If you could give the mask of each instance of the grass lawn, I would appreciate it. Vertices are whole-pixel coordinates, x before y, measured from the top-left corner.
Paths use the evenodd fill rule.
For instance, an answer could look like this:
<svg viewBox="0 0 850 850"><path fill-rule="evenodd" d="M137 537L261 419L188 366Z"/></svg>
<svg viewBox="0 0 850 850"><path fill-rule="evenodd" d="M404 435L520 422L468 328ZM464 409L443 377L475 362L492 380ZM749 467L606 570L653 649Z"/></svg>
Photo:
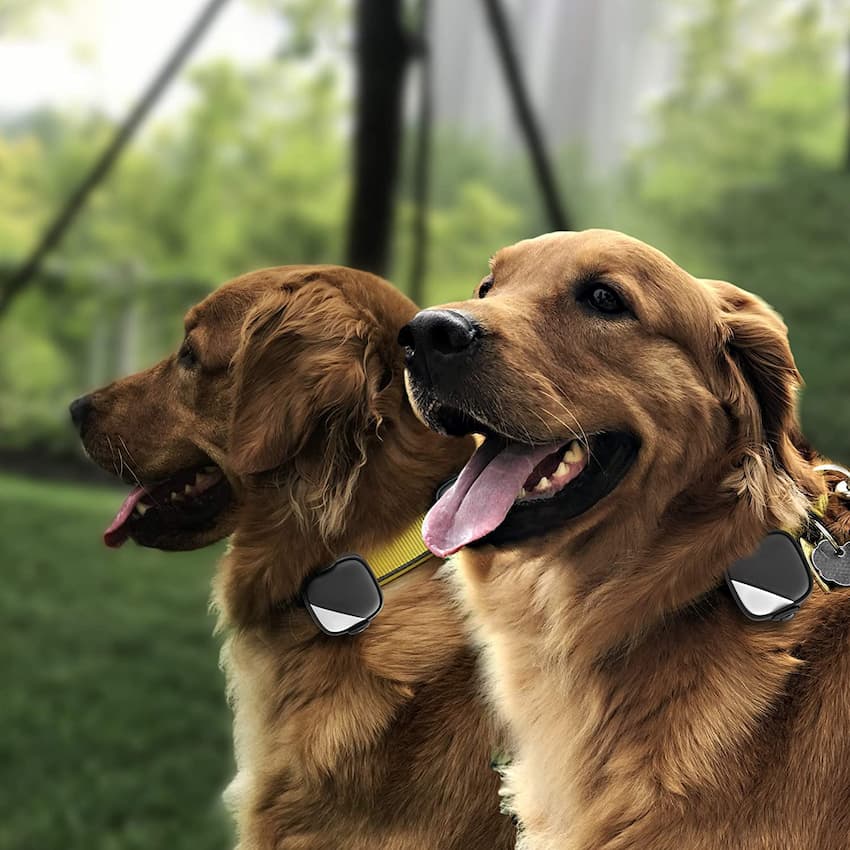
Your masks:
<svg viewBox="0 0 850 850"><path fill-rule="evenodd" d="M0 850L165 850L213 850L231 845L229 821L219 796L233 772L229 716L207 605L210 579L220 548L173 555L128 546L119 551L106 550L99 537L120 503L120 491L32 481L0 475L0 629L0 670L3 685L0 718Z"/></svg>

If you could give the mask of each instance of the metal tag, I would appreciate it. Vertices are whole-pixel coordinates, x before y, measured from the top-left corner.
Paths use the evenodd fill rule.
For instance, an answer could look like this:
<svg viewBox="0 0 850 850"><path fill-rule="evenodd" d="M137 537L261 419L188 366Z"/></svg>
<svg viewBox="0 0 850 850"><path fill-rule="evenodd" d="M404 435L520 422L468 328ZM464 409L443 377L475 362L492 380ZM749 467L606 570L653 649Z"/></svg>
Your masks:
<svg viewBox="0 0 850 850"><path fill-rule="evenodd" d="M302 592L302 600L316 626L327 635L333 636L357 634L368 626L371 621L381 610L383 603L382 591L368 563L360 556L351 554L340 558L327 568L311 577L307 582Z"/></svg>
<svg viewBox="0 0 850 850"><path fill-rule="evenodd" d="M803 553L798 541L790 535L780 531L770 533L764 538L755 552L744 558L740 559L728 568L726 575L727 584L734 600L744 615L753 620L760 621L768 620L781 621L791 619L812 590L812 579Z"/></svg>
<svg viewBox="0 0 850 850"><path fill-rule="evenodd" d="M824 581L847 587L850 587L850 552L847 548L850 544L846 543L842 546L838 546L837 550L829 540L822 540L813 550L811 556L811 562L814 568Z"/></svg>

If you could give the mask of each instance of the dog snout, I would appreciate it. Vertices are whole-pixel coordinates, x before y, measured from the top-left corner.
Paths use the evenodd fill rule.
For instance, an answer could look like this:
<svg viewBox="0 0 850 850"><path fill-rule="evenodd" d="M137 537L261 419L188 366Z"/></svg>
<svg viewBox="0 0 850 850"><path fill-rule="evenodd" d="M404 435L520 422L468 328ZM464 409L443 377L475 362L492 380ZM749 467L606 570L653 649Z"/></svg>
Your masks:
<svg viewBox="0 0 850 850"><path fill-rule="evenodd" d="M92 400L90 395L84 395L72 401L69 407L70 416L73 424L82 437L86 427L86 423L90 416L94 408Z"/></svg>
<svg viewBox="0 0 850 850"><path fill-rule="evenodd" d="M408 368L428 375L436 379L456 371L459 366L470 357L481 334L481 327L473 318L459 311L447 309L430 309L421 311L400 331L398 341L405 349Z"/></svg>

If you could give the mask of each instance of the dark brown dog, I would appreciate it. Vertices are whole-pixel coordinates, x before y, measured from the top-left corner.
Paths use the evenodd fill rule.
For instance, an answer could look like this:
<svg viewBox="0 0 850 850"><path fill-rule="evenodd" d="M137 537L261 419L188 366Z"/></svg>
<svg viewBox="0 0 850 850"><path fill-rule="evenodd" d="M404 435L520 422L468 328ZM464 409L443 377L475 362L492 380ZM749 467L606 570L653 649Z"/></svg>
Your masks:
<svg viewBox="0 0 850 850"><path fill-rule="evenodd" d="M377 277L337 267L288 267L257 272L228 283L187 314L185 339L178 353L146 371L117 382L74 403L72 412L91 458L135 487L107 532L107 543L117 546L129 536L144 545L168 549L194 549L235 532L216 581L215 600L228 636L224 656L234 708L238 775L228 795L239 820L240 847L318 850L507 848L513 844L512 824L498 812L497 779L488 766L496 732L479 699L474 660L433 558L386 588L384 610L362 635L335 638L321 634L297 601L305 579L346 552L365 551L394 537L426 509L438 485L458 469L473 449L470 440L437 438L416 420L405 397L396 332L415 312L414 304Z"/></svg>
<svg viewBox="0 0 850 850"><path fill-rule="evenodd" d="M541 850L766 850L770 848L837 850L850 845L850 590L815 591L791 622L751 622L738 610L725 587L724 571L775 529L800 530L825 489L824 479L796 449L798 376L782 322L762 301L727 283L694 279L657 250L609 230L550 234L498 251L475 299L423 312L400 334L408 354L409 389L422 418L444 434L483 433L485 442L425 522L426 541L442 555L466 547L457 558L461 582L486 648L491 689L512 730L515 759L507 780L525 831L521 846ZM848 531L846 506L836 515L833 497L833 528Z"/></svg>

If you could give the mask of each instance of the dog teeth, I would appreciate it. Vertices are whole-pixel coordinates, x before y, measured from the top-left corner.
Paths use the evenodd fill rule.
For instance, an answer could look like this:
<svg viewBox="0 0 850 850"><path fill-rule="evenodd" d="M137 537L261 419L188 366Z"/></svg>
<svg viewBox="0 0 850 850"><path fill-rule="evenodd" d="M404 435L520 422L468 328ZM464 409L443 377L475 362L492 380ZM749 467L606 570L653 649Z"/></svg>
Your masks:
<svg viewBox="0 0 850 850"><path fill-rule="evenodd" d="M523 499L533 494L542 494L560 488L563 484L564 479L568 479L571 473L570 466L583 460L586 455L586 450L583 444L578 440L572 440L563 453L562 458L557 467L550 477L543 477L532 487L528 489L522 486L516 499Z"/></svg>
<svg viewBox="0 0 850 850"><path fill-rule="evenodd" d="M184 494L187 495L192 495L194 491L194 489L191 485L187 484L186 484L184 488Z"/></svg>
<svg viewBox="0 0 850 850"><path fill-rule="evenodd" d="M534 489L535 492L543 492L549 489L550 485L550 482L548 478L544 476L540 480L537 484Z"/></svg>
<svg viewBox="0 0 850 850"><path fill-rule="evenodd" d="M135 505L135 510L140 516L144 516L147 511L148 511L150 506L140 502Z"/></svg>
<svg viewBox="0 0 850 850"><path fill-rule="evenodd" d="M563 461L567 463L575 463L581 460L584 455L584 448L580 442L574 439L569 445L563 456Z"/></svg>

